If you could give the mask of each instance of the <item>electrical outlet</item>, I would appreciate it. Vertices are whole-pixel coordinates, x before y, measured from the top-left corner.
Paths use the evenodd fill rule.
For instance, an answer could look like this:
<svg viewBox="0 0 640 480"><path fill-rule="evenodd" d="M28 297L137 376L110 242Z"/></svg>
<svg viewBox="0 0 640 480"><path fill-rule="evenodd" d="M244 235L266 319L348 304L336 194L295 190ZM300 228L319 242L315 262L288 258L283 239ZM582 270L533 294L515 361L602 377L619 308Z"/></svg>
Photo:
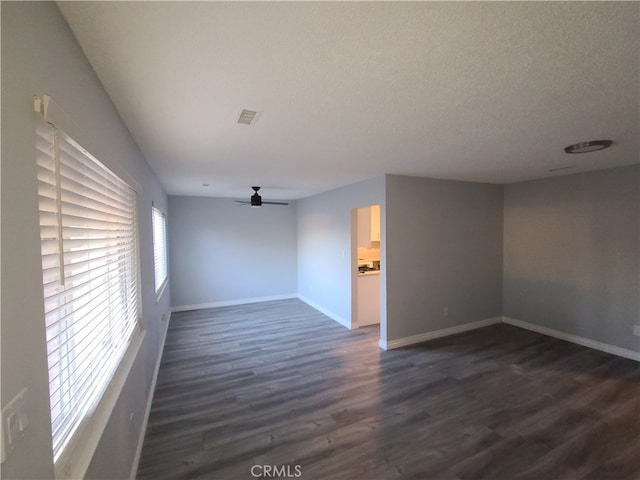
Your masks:
<svg viewBox="0 0 640 480"><path fill-rule="evenodd" d="M636 336L640 336L640 325L634 325L633 328L633 334Z"/></svg>
<svg viewBox="0 0 640 480"><path fill-rule="evenodd" d="M19 437L20 432L19 417L18 412L13 411L8 414L6 418L7 430L7 443L11 446Z"/></svg>
<svg viewBox="0 0 640 480"><path fill-rule="evenodd" d="M449 308L448 306L444 306L443 311L443 316L447 317L449 314Z"/></svg>
<svg viewBox="0 0 640 480"><path fill-rule="evenodd" d="M134 432L135 428L135 420L134 422L135 417L134 412L130 412L128 420L129 420L129 430L130 432Z"/></svg>
<svg viewBox="0 0 640 480"><path fill-rule="evenodd" d="M4 463L4 462L6 458L5 445L6 443L4 435L4 430L5 430L3 421L0 421L0 463Z"/></svg>

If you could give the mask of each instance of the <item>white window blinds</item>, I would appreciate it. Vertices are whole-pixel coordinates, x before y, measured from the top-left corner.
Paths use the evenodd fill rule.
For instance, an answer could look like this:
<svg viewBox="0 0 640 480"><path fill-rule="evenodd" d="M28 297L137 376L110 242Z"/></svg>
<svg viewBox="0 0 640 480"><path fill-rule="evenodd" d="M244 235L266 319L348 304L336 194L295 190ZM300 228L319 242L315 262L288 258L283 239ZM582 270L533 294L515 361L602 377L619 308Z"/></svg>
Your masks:
<svg viewBox="0 0 640 480"><path fill-rule="evenodd" d="M43 121L37 123L37 161L43 282L54 460L58 460L67 447L71 447L105 391L123 356L138 325L137 248L136 229L136 192L64 133Z"/></svg>
<svg viewBox="0 0 640 480"><path fill-rule="evenodd" d="M166 228L166 215L154 206L152 208L153 230L154 271L155 273L155 291L157 295L167 280L167 251Z"/></svg>

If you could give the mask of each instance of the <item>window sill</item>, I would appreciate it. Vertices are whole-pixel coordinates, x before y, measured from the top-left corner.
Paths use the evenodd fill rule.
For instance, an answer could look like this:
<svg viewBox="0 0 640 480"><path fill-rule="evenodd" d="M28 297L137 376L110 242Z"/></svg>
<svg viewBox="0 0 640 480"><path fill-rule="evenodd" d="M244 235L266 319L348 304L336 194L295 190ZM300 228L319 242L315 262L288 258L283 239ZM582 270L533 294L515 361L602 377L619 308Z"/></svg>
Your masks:
<svg viewBox="0 0 640 480"><path fill-rule="evenodd" d="M165 291L168 283L168 277L163 283L159 290L156 293L156 301L155 299L156 304L159 303L159 302Z"/></svg>
<svg viewBox="0 0 640 480"><path fill-rule="evenodd" d="M100 440L126 381L139 351L147 330L139 330L133 336L130 344L116 372L96 409L88 420L75 444L69 447L69 453L64 452L55 466L56 479L76 479L84 477Z"/></svg>

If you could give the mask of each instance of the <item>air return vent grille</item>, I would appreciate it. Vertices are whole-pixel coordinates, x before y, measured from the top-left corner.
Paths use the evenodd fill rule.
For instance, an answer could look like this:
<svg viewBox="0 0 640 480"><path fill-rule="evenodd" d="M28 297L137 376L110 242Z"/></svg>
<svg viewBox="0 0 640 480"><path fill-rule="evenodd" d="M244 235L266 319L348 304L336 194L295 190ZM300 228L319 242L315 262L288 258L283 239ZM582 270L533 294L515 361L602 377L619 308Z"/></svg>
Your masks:
<svg viewBox="0 0 640 480"><path fill-rule="evenodd" d="M257 120L258 112L246 109L241 111L237 121L238 124L251 125L255 124Z"/></svg>

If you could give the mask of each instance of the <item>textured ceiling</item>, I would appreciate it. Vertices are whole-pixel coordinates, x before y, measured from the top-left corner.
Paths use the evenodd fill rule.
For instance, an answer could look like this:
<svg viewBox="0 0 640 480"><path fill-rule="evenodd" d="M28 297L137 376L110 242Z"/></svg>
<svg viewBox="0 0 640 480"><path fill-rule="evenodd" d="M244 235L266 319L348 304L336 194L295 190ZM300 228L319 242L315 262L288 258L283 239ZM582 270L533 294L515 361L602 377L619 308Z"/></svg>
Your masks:
<svg viewBox="0 0 640 480"><path fill-rule="evenodd" d="M249 185L262 185L264 198L295 199L385 173L496 183L504 183L639 163L640 3L597 2L401 3L230 2L58 2L62 12L137 143L169 194L235 197L250 196ZM569 144L602 137L615 141L609 150L581 155L566 155L562 148ZM262 112L255 126L238 125L235 120L242 109ZM551 173L547 170L570 165L574 168Z"/></svg>

